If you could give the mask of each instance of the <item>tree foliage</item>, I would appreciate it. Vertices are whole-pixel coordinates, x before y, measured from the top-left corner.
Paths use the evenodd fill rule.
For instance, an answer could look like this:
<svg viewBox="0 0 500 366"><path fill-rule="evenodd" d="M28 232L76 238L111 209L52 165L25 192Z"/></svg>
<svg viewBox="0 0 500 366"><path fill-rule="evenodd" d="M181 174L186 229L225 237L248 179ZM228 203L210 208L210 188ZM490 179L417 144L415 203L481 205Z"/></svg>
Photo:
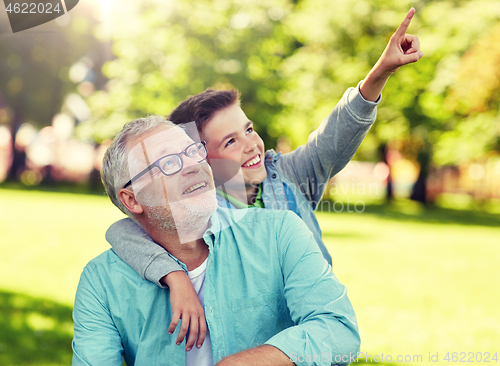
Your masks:
<svg viewBox="0 0 500 366"><path fill-rule="evenodd" d="M110 137L120 129L124 122L137 117L152 114L168 114L180 101L209 87L226 88L232 86L240 90L245 111L254 121L265 139L269 140L265 127L271 125L274 116L279 115L283 107L277 100L276 94L283 89L283 81L278 72L283 59L290 56L295 46L293 38L285 34L280 19L294 7L286 1L214 1L163 1L149 0L144 2L123 2L102 32L103 38L112 40L115 59L105 65L103 71L110 79L107 89L92 96L89 102L95 114L93 120L80 129L83 136L93 135L95 139L100 140Z"/></svg>
<svg viewBox="0 0 500 366"><path fill-rule="evenodd" d="M6 123L14 121L23 122L30 122L35 125L42 127L50 124L54 115L59 112L65 95L75 89L75 84L70 81L68 75L69 68L80 58L96 48L96 42L91 32L92 24L96 22L88 11L80 12L72 19L63 17L32 30L12 34L8 23L4 22L0 23L0 46L2 50L0 55L0 107L6 107L4 118L0 123Z"/></svg>
<svg viewBox="0 0 500 366"><path fill-rule="evenodd" d="M95 52L102 46L92 34L93 23L96 22L88 8L81 6L72 12L73 16L67 15L33 29L17 33L12 33L9 24L5 22L0 23L0 89L0 124L5 124L9 126L12 136L15 136L20 126L24 123L29 123L39 128L50 125L54 116L61 111L65 96L76 89L76 85L69 78L70 67L81 58L94 51L94 61L99 60L99 53ZM19 172L24 166L25 155L17 149L12 138L12 150L14 156L7 179L16 180Z"/></svg>
<svg viewBox="0 0 500 366"><path fill-rule="evenodd" d="M294 146L305 142L307 136L328 114L347 88L356 85L377 61L388 40L411 6L416 7L417 13L408 31L420 37L424 58L415 64L406 66L393 75L384 90L376 124L362 146L360 154L366 158L375 157L378 146L392 140L423 141L417 146L434 145L434 161L441 164L456 163L477 159L488 150L499 146L498 109L500 69L499 64L500 50L495 41L499 35L500 4L496 0L454 1L335 0L272 0L268 1L222 0L172 1L146 0L141 2L125 1L116 6L108 24L102 25L98 32L103 40L112 42L115 59L105 65L103 71L110 80L105 90L95 93L88 100L94 113L94 118L80 129L81 136L101 141L114 135L127 120L150 114L167 114L182 100L209 87L235 87L241 91L243 108L269 147L274 146L279 135L289 136Z"/></svg>

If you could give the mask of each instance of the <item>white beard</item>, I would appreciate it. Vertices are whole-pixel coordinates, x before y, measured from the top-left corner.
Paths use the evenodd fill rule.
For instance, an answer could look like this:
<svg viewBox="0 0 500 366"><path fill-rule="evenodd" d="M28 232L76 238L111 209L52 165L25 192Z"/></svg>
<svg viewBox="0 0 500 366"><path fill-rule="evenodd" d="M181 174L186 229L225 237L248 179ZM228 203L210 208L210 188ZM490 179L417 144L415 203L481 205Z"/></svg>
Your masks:
<svg viewBox="0 0 500 366"><path fill-rule="evenodd" d="M215 190L211 190L195 196L191 198L168 203L164 206L154 205L148 206L147 211L148 220L154 226L170 233L176 232L179 238L180 243L182 244L202 238L210 218L217 208L217 202L215 196ZM143 197L145 202L152 203L156 200L150 200L151 197Z"/></svg>

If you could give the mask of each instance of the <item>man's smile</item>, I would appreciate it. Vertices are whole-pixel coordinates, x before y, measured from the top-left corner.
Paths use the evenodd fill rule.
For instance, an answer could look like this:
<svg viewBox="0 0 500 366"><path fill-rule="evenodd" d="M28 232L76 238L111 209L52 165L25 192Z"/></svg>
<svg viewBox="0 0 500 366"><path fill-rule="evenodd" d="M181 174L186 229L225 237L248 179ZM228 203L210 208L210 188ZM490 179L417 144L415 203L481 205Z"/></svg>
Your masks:
<svg viewBox="0 0 500 366"><path fill-rule="evenodd" d="M207 182L198 182L200 183L196 183L187 188L182 194L188 194L201 189L207 186Z"/></svg>

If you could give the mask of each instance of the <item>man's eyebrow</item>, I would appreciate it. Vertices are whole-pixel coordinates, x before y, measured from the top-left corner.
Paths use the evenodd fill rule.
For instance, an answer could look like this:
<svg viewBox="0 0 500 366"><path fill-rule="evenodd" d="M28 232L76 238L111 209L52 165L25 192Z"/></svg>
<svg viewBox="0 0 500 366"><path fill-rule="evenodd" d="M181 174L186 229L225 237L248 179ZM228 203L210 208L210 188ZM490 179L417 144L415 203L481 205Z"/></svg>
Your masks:
<svg viewBox="0 0 500 366"><path fill-rule="evenodd" d="M188 141L186 141L184 145L184 149L183 149L179 151L171 151L173 150L169 147L171 146L162 146L161 150L159 152L158 157L159 155L158 159L168 155L174 155L179 153L186 148L194 143L193 139Z"/></svg>
<svg viewBox="0 0 500 366"><path fill-rule="evenodd" d="M173 153L166 150L167 149L162 149L159 154L158 157L159 158L169 155L170 155Z"/></svg>
<svg viewBox="0 0 500 366"><path fill-rule="evenodd" d="M219 143L218 147L220 147L225 140L231 137L232 137L238 133L236 132L234 132L227 135L222 138L220 143ZM249 126L253 125L253 122L249 120L245 125L244 129L246 130Z"/></svg>
<svg viewBox="0 0 500 366"><path fill-rule="evenodd" d="M161 150L157 151L156 154L152 151L150 151L151 154L154 155L152 154L156 155L155 159L152 161L155 161L165 156L173 154L174 153L168 150L171 150L166 147L162 147Z"/></svg>

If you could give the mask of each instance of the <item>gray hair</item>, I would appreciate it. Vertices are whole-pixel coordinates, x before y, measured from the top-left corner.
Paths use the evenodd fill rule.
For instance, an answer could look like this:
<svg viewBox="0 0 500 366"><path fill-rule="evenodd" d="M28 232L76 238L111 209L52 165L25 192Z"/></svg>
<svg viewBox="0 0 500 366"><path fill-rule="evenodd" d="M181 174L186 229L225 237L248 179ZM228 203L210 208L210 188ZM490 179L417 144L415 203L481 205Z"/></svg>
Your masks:
<svg viewBox="0 0 500 366"><path fill-rule="evenodd" d="M154 115L143 118L136 119L125 124L120 132L119 132L106 152L103 159L103 163L101 171L101 178L107 193L114 205L131 218L130 213L123 204L118 197L119 190L131 179L129 171L128 160L128 154L129 150L128 143L141 135L160 126L171 127L178 127L164 117L158 115ZM132 190L132 186L126 188Z"/></svg>

